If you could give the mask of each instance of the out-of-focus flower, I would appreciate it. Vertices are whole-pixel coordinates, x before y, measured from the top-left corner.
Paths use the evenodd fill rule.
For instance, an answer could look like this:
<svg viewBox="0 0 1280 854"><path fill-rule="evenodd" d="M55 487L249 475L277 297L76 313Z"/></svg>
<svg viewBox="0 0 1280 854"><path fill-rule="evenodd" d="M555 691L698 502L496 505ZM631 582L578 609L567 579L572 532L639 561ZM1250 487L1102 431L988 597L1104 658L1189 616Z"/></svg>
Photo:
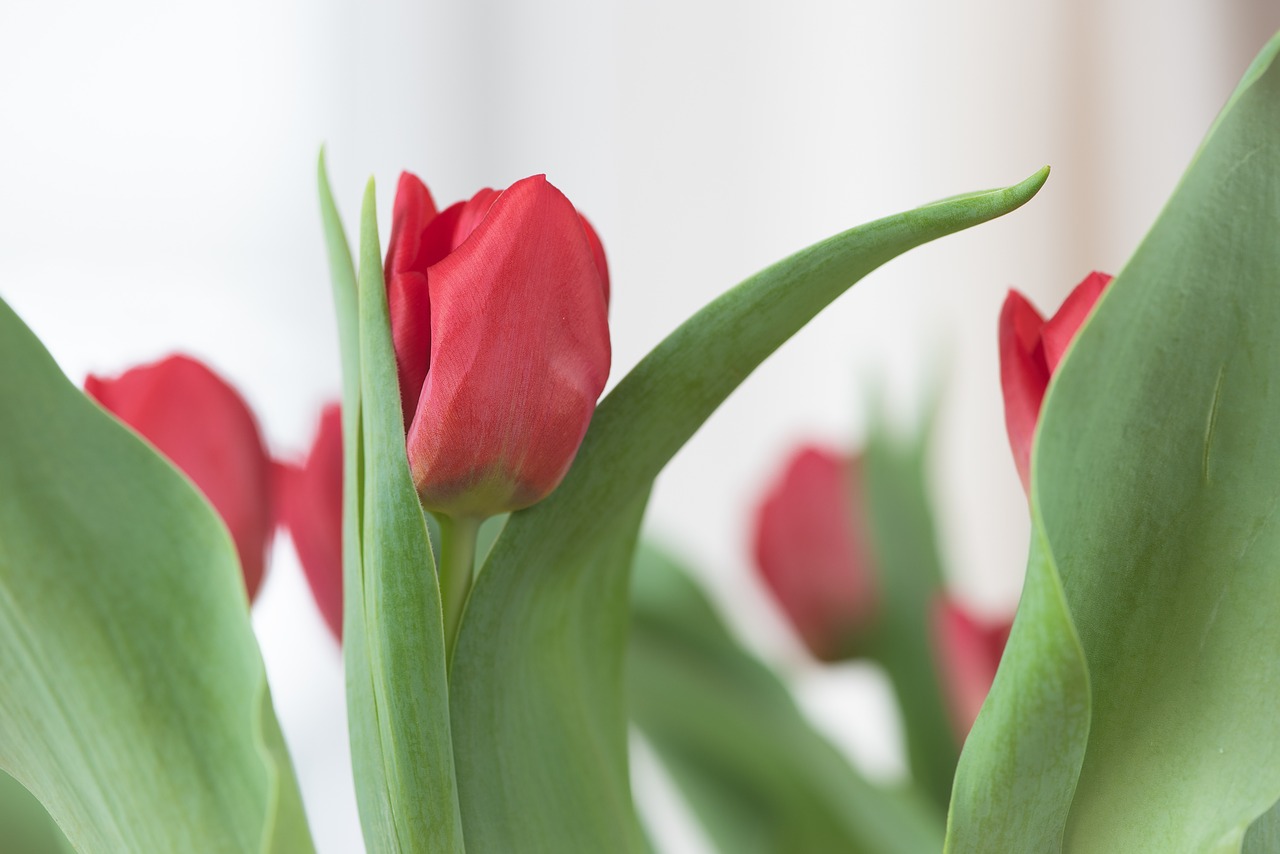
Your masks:
<svg viewBox="0 0 1280 854"><path fill-rule="evenodd" d="M526 507L544 498L559 484L577 452L609 373L610 349L607 319L608 274L600 241L566 197L539 175L521 180L502 192L487 189L439 213L424 183L405 172L398 187L386 267L389 306L411 471L424 507L458 518L479 518Z"/></svg>
<svg viewBox="0 0 1280 854"><path fill-rule="evenodd" d="M934 649L946 699L958 739L962 743L967 736L991 687L1011 629L1011 621L984 622L974 618L955 602L940 596L935 602L932 613Z"/></svg>
<svg viewBox="0 0 1280 854"><path fill-rule="evenodd" d="M1040 408L1051 377L1071 341L1111 279L1107 274L1094 272L1077 285L1054 316L1046 321L1024 296L1015 290L1010 290L1002 308L999 324L999 339L1002 387L1005 405L1006 426L1016 466L1025 490L1029 492L1031 448Z"/></svg>
<svg viewBox="0 0 1280 854"><path fill-rule="evenodd" d="M337 639L342 638L343 598L342 554L343 458L341 414L337 403L323 409L317 434L308 456L300 466L281 461L276 464L276 489L279 523L289 531L313 595L324 620Z"/></svg>
<svg viewBox="0 0 1280 854"><path fill-rule="evenodd" d="M237 550L249 598L256 596L265 570L267 549L273 529L271 494L271 463L255 419L241 395L205 365L190 357L176 355L128 371L113 380L91 375L85 381L86 392L122 421L132 427L193 481L219 514L231 533Z"/></svg>
<svg viewBox="0 0 1280 854"><path fill-rule="evenodd" d="M821 660L836 660L851 654L851 647L869 623L877 607L873 560L866 524L858 458L849 459L823 447L805 446L793 453L779 479L769 489L757 513L754 544L757 569L775 599L813 655Z"/></svg>

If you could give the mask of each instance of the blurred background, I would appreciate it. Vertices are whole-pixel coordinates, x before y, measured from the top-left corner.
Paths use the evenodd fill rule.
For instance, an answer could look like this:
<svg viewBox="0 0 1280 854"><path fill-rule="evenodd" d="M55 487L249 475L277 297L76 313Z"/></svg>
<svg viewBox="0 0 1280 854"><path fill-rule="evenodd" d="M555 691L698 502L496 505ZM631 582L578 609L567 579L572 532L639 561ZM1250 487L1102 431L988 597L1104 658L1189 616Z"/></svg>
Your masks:
<svg viewBox="0 0 1280 854"><path fill-rule="evenodd" d="M947 195L1017 182L1048 162L1054 171L1040 197L1006 219L920 249L866 278L756 372L676 458L656 486L647 530L698 569L744 641L795 679L803 707L871 776L888 781L903 773L901 738L884 678L870 665L817 666L809 661L751 574L750 525L759 494L797 441L812 439L854 448L865 427L868 395L881 393L900 422L910 424L935 386L944 389L931 466L947 567L957 595L978 613L1005 614L1017 603L1025 551L1025 503L1006 446L997 370L996 317L1007 287L1017 286L1048 311L1091 269L1117 272L1155 217L1243 69L1280 22L1280 8L1267 0L1141 0L843 2L442 2L291 0L197 4L5 0L0 12L0 290L76 382L181 350L206 359L245 393L278 455L304 452L321 405L339 393L338 357L315 192L315 154L326 143L334 189L350 226L367 175L378 178L384 235L398 171L417 171L443 204L543 171L593 220L610 256L615 383L659 339L710 298L771 261L847 227ZM340 653L315 611L288 540L280 540L254 619L319 846L327 854L361 850L346 742ZM637 789L667 851L706 850L649 754L635 757Z"/></svg>

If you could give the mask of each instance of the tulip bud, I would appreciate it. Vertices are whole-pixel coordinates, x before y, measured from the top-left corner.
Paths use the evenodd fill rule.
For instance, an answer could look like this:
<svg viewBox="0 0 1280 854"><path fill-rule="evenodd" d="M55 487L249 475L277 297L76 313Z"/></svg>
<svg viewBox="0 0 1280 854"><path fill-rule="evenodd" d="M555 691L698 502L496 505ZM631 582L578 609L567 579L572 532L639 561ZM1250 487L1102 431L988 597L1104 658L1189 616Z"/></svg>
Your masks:
<svg viewBox="0 0 1280 854"><path fill-rule="evenodd" d="M323 410L317 434L309 454L301 465L280 462L276 464L276 491L279 523L288 530L318 608L332 633L340 642L342 635L343 603L342 551L343 459L341 414L338 404L332 404Z"/></svg>
<svg viewBox="0 0 1280 854"><path fill-rule="evenodd" d="M85 391L106 409L135 430L188 477L212 504L230 531L237 550L249 599L256 595L265 570L267 549L273 529L271 498L271 463L254 417L240 394L203 364L186 356L171 356L160 361L132 369L112 380L90 375L85 382Z"/></svg>
<svg viewBox="0 0 1280 854"><path fill-rule="evenodd" d="M865 514L859 460L845 458L829 450L810 446L799 449L790 459L782 475L768 491L758 511L755 532L755 560L762 579L812 654L820 660L834 661L849 655L852 644L866 627L876 609L875 573Z"/></svg>
<svg viewBox="0 0 1280 854"><path fill-rule="evenodd" d="M940 596L935 602L932 614L934 648L945 695L958 741L963 744L991 687L1011 629L1011 620L986 622L973 618L956 602Z"/></svg>
<svg viewBox="0 0 1280 854"><path fill-rule="evenodd" d="M423 507L455 517L479 518L526 507L544 498L559 484L577 452L609 373L610 349L607 319L608 274L598 238L570 202L541 175L522 180L502 192L487 189L439 213L422 181L405 172L398 187L386 267L389 309L406 427L409 464Z"/></svg>
<svg viewBox="0 0 1280 854"><path fill-rule="evenodd" d="M1001 376L1007 431L1016 466L1025 491L1029 492L1031 447L1040 409L1050 379L1070 343L1111 279L1107 274L1093 272L1074 289L1054 316L1047 323L1036 309L1016 290L1009 291L1000 315L999 336Z"/></svg>

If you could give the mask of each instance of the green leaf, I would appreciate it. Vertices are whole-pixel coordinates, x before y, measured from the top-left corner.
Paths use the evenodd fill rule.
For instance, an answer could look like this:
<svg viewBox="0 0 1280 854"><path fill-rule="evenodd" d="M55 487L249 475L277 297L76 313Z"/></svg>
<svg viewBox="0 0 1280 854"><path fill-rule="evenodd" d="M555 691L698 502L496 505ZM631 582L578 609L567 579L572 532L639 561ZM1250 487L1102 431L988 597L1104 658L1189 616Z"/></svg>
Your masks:
<svg viewBox="0 0 1280 854"><path fill-rule="evenodd" d="M882 422L875 423L863 453L862 474L881 605L868 653L884 667L893 684L903 716L909 767L918 786L944 811L948 805L959 749L947 711L932 645L931 609L943 586L943 574L928 496L925 471L926 431L905 442L894 437Z"/></svg>
<svg viewBox="0 0 1280 854"><path fill-rule="evenodd" d="M469 851L585 852L642 850L629 790L622 669L628 612L626 604L631 554L648 489L657 473L720 403L767 356L860 277L909 248L1012 211L1033 196L1048 175L1044 169L1017 186L924 206L835 236L770 267L717 299L680 327L643 360L600 405L570 473L549 500L513 515L490 553L467 605L452 664L452 709L459 792Z"/></svg>
<svg viewBox="0 0 1280 854"><path fill-rule="evenodd" d="M373 837L384 839L394 838L394 819L391 811L374 692L374 683L365 630L362 555L363 431L361 426L359 312L357 279L345 233L329 184L323 149L318 161L318 182L322 220L328 253L342 364L343 391L342 412L343 448L343 647L349 730L357 802L366 841L377 852Z"/></svg>
<svg viewBox="0 0 1280 854"><path fill-rule="evenodd" d="M1251 825L1246 833L1241 850L1242 854L1274 854L1280 850L1280 801Z"/></svg>
<svg viewBox="0 0 1280 854"><path fill-rule="evenodd" d="M10 776L0 772L0 822L6 851L16 854L74 854L73 850L53 820L36 798Z"/></svg>
<svg viewBox="0 0 1280 854"><path fill-rule="evenodd" d="M1062 834L1087 740L1090 708L1088 672L1057 573L1041 535L1035 530L1020 604L993 686L964 746L954 782L946 848L947 854L986 854L990 852L1040 854L1061 851Z"/></svg>
<svg viewBox="0 0 1280 854"><path fill-rule="evenodd" d="M0 766L35 794L81 853L220 851L309 852L312 848L290 764L276 725L234 548L223 524L189 482L136 436L91 402L63 376L50 356L6 304L0 306L0 437L0 650Z"/></svg>
<svg viewBox="0 0 1280 854"><path fill-rule="evenodd" d="M671 773L721 851L734 853L789 854L806 850L876 854L935 854L942 845L942 815L928 807L922 797L885 791L869 784L810 726L779 679L738 645L686 571L650 546L637 551L632 604L632 632L627 654L631 716Z"/></svg>
<svg viewBox="0 0 1280 854"><path fill-rule="evenodd" d="M976 784L951 818L955 851L979 850L980 822L996 827L1032 811L1046 817L1043 840L1054 828L1063 851L1239 851L1246 828L1280 799L1280 671L1273 665L1280 634L1273 607L1280 595L1280 476L1280 384L1280 69L1280 36L1268 45L1218 120L1153 229L1109 289L1063 361L1046 398L1033 457L1033 552L1023 609L1056 603L1049 614L1020 614L996 686L980 719L988 731L979 745L972 736L961 762L975 784L985 774L998 782L984 804ZM1058 704L1073 711L1069 731L1053 730L1059 722L1014 713L1033 691L1053 693ZM1058 848L1025 841L1000 850L1050 851ZM1036 686L1036 663L1060 682ZM1048 667L1058 653L1068 680ZM1075 711L1084 708L1087 734ZM1069 663L1076 633L1080 650Z"/></svg>
<svg viewBox="0 0 1280 854"><path fill-rule="evenodd" d="M348 555L346 661L355 673L349 677L348 699L355 738L357 783L366 842L372 852L440 852L464 850L454 773L444 635L439 589L426 523L408 467L398 385L375 212L373 181L366 190L362 215L359 285L360 453L359 556Z"/></svg>

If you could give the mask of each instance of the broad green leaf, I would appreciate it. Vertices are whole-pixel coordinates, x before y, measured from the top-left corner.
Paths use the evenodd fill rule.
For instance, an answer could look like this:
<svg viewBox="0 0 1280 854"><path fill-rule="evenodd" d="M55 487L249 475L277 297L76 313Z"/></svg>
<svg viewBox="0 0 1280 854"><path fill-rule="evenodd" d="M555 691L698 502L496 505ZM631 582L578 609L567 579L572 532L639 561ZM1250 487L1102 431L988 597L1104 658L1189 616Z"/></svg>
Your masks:
<svg viewBox="0 0 1280 854"><path fill-rule="evenodd" d="M211 508L183 476L67 381L44 348L5 304L0 306L0 499L0 717L0 766L38 797L80 854L207 852L309 852L311 847L293 774L277 728L231 538Z"/></svg>
<svg viewBox="0 0 1280 854"><path fill-rule="evenodd" d="M600 405L568 477L547 501L513 515L490 553L468 603L452 663L451 702L460 801L469 850L473 852L564 852L633 851L642 848L629 792L622 671L628 615L626 603L631 552L648 488L660 470L734 388L770 353L863 275L910 248L1011 211L1030 199L1047 178L1045 169L1017 186L928 205L835 236L770 267L712 302L658 345Z"/></svg>
<svg viewBox="0 0 1280 854"><path fill-rule="evenodd" d="M342 415L343 443L343 646L349 729L357 803L366 840L393 838L395 833L374 694L374 683L364 619L361 506L363 494L363 433L361 423L359 311L357 279L344 229L329 186L323 149L318 162L318 181L322 220L328 253L342 365L343 385ZM370 848L381 850L370 841Z"/></svg>
<svg viewBox="0 0 1280 854"><path fill-rule="evenodd" d="M36 798L10 776L0 771L0 838L4 843L4 850L13 854L73 854L73 850L53 820Z"/></svg>
<svg viewBox="0 0 1280 854"><path fill-rule="evenodd" d="M1280 851L1280 803L1277 803L1252 824L1246 833L1241 851L1245 854L1275 854Z"/></svg>
<svg viewBox="0 0 1280 854"><path fill-rule="evenodd" d="M907 442L894 437L882 422L872 430L862 456L862 480L879 585L880 613L868 653L883 665L893 684L903 716L908 762L914 781L944 811L948 803L959 750L947 712L932 646L931 609L943 587L943 574L928 496L925 472L926 435L923 431Z"/></svg>
<svg viewBox="0 0 1280 854"><path fill-rule="evenodd" d="M1280 240L1280 39L1273 39L1224 110L1155 226L1103 298L1061 365L1045 401L1033 459L1033 548L1024 607L1059 599L1046 617L1020 613L997 683L980 720L988 732L961 760L976 784L983 776L1000 782L982 803L980 786L952 819L953 837L973 839L979 816L996 828L1027 812L1053 817L1064 851L1239 851L1246 828L1280 798L1280 673L1272 660L1280 640L1273 604L1280 598L1280 431ZM1053 694L1061 707L1085 708L1089 726L1056 731L1042 719L1014 712L1036 690ZM1058 652L1072 679L1037 687L1033 675L1038 642L1044 667ZM1020 744L1028 761L1040 749L1044 767L1013 761ZM1076 665L1066 666L1075 635L1080 639ZM1001 850L1058 850L1030 843Z"/></svg>
<svg viewBox="0 0 1280 854"><path fill-rule="evenodd" d="M1030 556L1018 611L991 691L966 741L954 780L946 849L947 854L1049 854L1060 851L1063 830L1084 753L1089 725L1089 680L1084 658L1063 594L1060 580L1038 530L1033 532Z"/></svg>
<svg viewBox="0 0 1280 854"><path fill-rule="evenodd" d="M408 467L399 393L371 181L366 191L362 216L359 285L359 347L361 436L360 479L363 494L357 511L361 525L359 564L346 569L359 583L349 583L348 615L343 635L347 642L346 660L369 685L354 685L348 690L352 716L360 716L357 766L370 773L358 780L366 842L373 852L443 852L464 850L454 775L443 620L435 566L425 520ZM353 649L350 636L361 631L360 646Z"/></svg>
<svg viewBox="0 0 1280 854"><path fill-rule="evenodd" d="M632 603L632 632L628 648L628 683L632 718L655 749L721 851L734 854L787 854L810 851L879 854L935 854L942 846L942 816L920 797L882 790L865 781L806 720L779 679L736 642L690 576L667 556L644 546L637 552Z"/></svg>

